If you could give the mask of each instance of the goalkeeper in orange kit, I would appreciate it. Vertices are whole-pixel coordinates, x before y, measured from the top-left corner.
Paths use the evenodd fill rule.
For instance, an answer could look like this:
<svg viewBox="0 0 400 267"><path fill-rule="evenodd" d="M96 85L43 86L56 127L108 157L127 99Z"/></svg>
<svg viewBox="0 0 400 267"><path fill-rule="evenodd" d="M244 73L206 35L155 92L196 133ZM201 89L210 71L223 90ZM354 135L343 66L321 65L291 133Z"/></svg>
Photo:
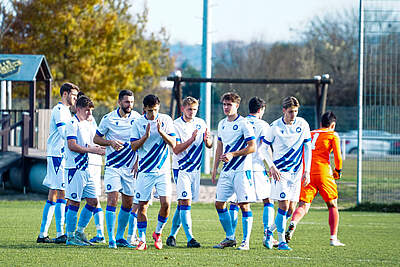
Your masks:
<svg viewBox="0 0 400 267"><path fill-rule="evenodd" d="M336 182L334 181L341 178L342 161L339 138L338 134L334 131L336 124L336 117L333 112L329 111L322 115L321 120L322 128L311 131L312 141L312 159L310 175L310 183L305 187L301 188L299 205L293 214L290 224L286 233L286 241L289 242L292 237L298 223L305 215L308 211L312 202L318 191L326 203L329 211L329 223L331 236L330 241L330 246L345 246L337 239L337 235L339 220L339 215L337 205L337 201L338 195ZM329 155L333 150L335 166L333 173L330 165L330 160Z"/></svg>

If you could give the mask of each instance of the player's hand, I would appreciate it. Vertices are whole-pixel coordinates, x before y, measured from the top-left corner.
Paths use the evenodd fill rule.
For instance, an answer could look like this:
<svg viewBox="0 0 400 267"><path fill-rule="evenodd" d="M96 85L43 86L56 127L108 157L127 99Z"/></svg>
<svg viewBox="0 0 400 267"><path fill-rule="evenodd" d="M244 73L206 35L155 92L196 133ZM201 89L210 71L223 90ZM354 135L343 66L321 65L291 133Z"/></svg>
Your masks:
<svg viewBox="0 0 400 267"><path fill-rule="evenodd" d="M302 184L304 187L308 185L310 182L310 176L309 172L304 172L302 178Z"/></svg>
<svg viewBox="0 0 400 267"><path fill-rule="evenodd" d="M90 147L91 153L96 154L103 156L105 155L105 147L99 146L92 146Z"/></svg>
<svg viewBox="0 0 400 267"><path fill-rule="evenodd" d="M157 129L160 134L163 132L162 125L162 123L158 118L156 124L157 122Z"/></svg>
<svg viewBox="0 0 400 267"><path fill-rule="evenodd" d="M216 173L215 174L213 171L212 176L211 178L212 184L216 184Z"/></svg>
<svg viewBox="0 0 400 267"><path fill-rule="evenodd" d="M191 137L193 141L196 139L198 131L198 129L197 129L195 130L194 130Z"/></svg>
<svg viewBox="0 0 400 267"><path fill-rule="evenodd" d="M281 175L279 171L276 167L277 166L272 166L271 168L270 166L269 173L270 177L272 177L275 181L279 181L281 179Z"/></svg>
<svg viewBox="0 0 400 267"><path fill-rule="evenodd" d="M220 156L220 160L226 163L230 161L233 157L233 154L229 152L227 153L226 153Z"/></svg>
<svg viewBox="0 0 400 267"><path fill-rule="evenodd" d="M342 174L342 170L338 170L335 168L333 172L333 176L335 180L337 180L341 178Z"/></svg>
<svg viewBox="0 0 400 267"><path fill-rule="evenodd" d="M211 140L211 135L210 130L209 132L207 128L204 133L203 139L206 144L208 141L209 140Z"/></svg>
<svg viewBox="0 0 400 267"><path fill-rule="evenodd" d="M111 147L116 151L118 151L122 149L123 147L123 142L118 141L116 140L112 140L111 143Z"/></svg>
<svg viewBox="0 0 400 267"><path fill-rule="evenodd" d="M150 127L151 129L150 124L149 122L146 127L146 130L145 135L144 135L146 139L150 136Z"/></svg>

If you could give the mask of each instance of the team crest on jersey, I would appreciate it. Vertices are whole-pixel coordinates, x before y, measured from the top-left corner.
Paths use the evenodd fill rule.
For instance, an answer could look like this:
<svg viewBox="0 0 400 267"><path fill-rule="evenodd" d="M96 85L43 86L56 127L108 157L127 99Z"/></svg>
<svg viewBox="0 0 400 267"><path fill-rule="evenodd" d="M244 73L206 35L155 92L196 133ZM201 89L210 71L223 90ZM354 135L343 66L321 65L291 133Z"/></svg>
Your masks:
<svg viewBox="0 0 400 267"><path fill-rule="evenodd" d="M280 193L280 198L285 198L286 196L287 195L283 192Z"/></svg>
<svg viewBox="0 0 400 267"><path fill-rule="evenodd" d="M185 191L182 192L182 197L186 197L187 196L187 192Z"/></svg>
<svg viewBox="0 0 400 267"><path fill-rule="evenodd" d="M196 129L200 130L201 129L201 125L199 124L197 124L196 127Z"/></svg>
<svg viewBox="0 0 400 267"><path fill-rule="evenodd" d="M233 130L237 130L238 129L238 125L234 125L233 128Z"/></svg>
<svg viewBox="0 0 400 267"><path fill-rule="evenodd" d="M112 187L111 184L107 184L106 188L107 186L107 190L111 190Z"/></svg>
<svg viewBox="0 0 400 267"><path fill-rule="evenodd" d="M76 193L72 193L71 196L74 200L75 199L77 198L77 194Z"/></svg>
<svg viewBox="0 0 400 267"><path fill-rule="evenodd" d="M301 127L297 127L296 130L297 133L300 133L301 131Z"/></svg>

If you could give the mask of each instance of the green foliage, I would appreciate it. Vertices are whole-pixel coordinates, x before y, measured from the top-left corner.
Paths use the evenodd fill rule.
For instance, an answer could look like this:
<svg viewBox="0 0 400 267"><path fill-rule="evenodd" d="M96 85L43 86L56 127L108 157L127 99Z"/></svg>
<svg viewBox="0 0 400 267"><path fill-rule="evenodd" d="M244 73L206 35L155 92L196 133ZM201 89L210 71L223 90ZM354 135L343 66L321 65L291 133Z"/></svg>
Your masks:
<svg viewBox="0 0 400 267"><path fill-rule="evenodd" d="M213 204L196 204L192 206L193 232L196 238L203 246L198 249L186 249L186 238L182 228L177 237L177 248L170 248L165 246L162 250L156 250L153 245L151 234L155 228L159 206L158 202L149 207L149 224L147 230L147 239L149 247L148 251L135 251L129 248L109 249L106 244L99 244L92 247L68 247L64 245L46 244L35 244L36 239L39 229L44 201L0 201L0 222L2 231L0 261L1 266L36 266L40 265L75 266L99 266L108 265L129 266L133 265L150 266L280 266L394 266L400 265L400 250L397 237L400 230L400 215L388 213L353 212L340 212L339 238L347 247L329 247L329 237L328 214L326 209L317 210L313 208L298 225L293 239L290 245L294 251L268 250L262 246L262 213L263 207L261 203L256 204L252 207L254 219L251 241L251 249L247 251L238 251L232 248L221 250L211 248L225 237ZM163 232L163 238L164 244L171 227L172 214ZM85 232L91 237L96 231L92 220ZM236 234L239 241L242 236L240 215ZM54 220L50 228L50 235L54 237L55 229ZM171 211L175 212L176 204Z"/></svg>
<svg viewBox="0 0 400 267"><path fill-rule="evenodd" d="M129 89L137 91L155 87L158 83L160 76L168 74L172 66L168 48L164 45L167 41L164 33L155 34L146 32L147 10L135 17L129 14L128 10L130 6L127 0L36 0L32 1L13 1L13 7L16 13L8 13L8 20L14 20L11 31L7 32L2 41L2 53L21 53L44 54L49 62L55 83L53 92L58 95L58 86L67 80L76 83L82 90L96 101L103 101L109 105L113 105L120 89Z"/></svg>

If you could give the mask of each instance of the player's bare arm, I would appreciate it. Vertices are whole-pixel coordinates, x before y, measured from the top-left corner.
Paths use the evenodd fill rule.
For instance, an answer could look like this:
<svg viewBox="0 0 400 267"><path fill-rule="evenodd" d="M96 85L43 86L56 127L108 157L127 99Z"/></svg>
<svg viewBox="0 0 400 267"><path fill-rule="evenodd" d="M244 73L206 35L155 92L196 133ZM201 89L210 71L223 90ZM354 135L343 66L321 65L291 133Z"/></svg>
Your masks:
<svg viewBox="0 0 400 267"><path fill-rule="evenodd" d="M186 141L182 143L180 143L176 142L176 146L173 148L173 152L176 154L178 154L184 151L195 141L197 136L198 131L197 129L193 131L191 138L190 138Z"/></svg>
<svg viewBox="0 0 400 267"><path fill-rule="evenodd" d="M118 151L122 149L123 147L123 142L121 142L117 140L108 140L103 137L100 136L96 134L93 139L93 142L98 145L103 146L111 146L114 150Z"/></svg>
<svg viewBox="0 0 400 267"><path fill-rule="evenodd" d="M247 141L247 145L246 147L242 149L237 151L231 152L226 153L220 156L220 160L224 162L229 162L233 157L244 156L249 154L255 152L256 148L256 143L254 139L252 140Z"/></svg>
<svg viewBox="0 0 400 267"><path fill-rule="evenodd" d="M146 131L144 135L139 139L134 141L131 141L131 146L132 150L136 151L143 145L150 135L150 123L148 123L146 127Z"/></svg>
<svg viewBox="0 0 400 267"><path fill-rule="evenodd" d="M159 120L157 120L157 128L158 132L164 141L165 142L170 146L173 148L176 146L176 138L173 136L168 135L162 128L161 125L161 121Z"/></svg>
<svg viewBox="0 0 400 267"><path fill-rule="evenodd" d="M71 151L79 153L91 153L101 155L105 155L105 148L101 146L89 146L85 147L78 144L77 143L75 139L69 139L68 142L68 147Z"/></svg>
<svg viewBox="0 0 400 267"><path fill-rule="evenodd" d="M212 146L212 138L211 134L208 130L207 128L204 134L203 138L205 145L207 148L211 148Z"/></svg>
<svg viewBox="0 0 400 267"><path fill-rule="evenodd" d="M217 146L214 158L214 163L212 173L212 183L215 184L216 182L216 178L217 170L219 165L220 159L221 153L222 155L223 146L222 142L219 140L218 139Z"/></svg>

